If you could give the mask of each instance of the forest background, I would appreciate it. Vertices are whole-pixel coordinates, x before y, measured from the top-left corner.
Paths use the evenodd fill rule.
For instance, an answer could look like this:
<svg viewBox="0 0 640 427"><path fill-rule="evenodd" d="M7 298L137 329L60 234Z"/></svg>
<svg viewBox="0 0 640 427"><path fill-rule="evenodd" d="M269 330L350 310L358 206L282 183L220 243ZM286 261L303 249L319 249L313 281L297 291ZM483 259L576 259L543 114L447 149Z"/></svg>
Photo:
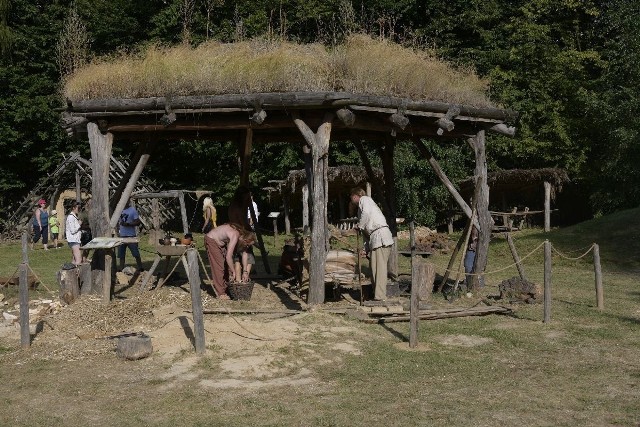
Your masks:
<svg viewBox="0 0 640 427"><path fill-rule="evenodd" d="M490 79L490 98L500 106L520 112L515 139L491 134L488 143L489 170L520 168L557 167L566 169L582 202L581 215L594 216L640 205L640 21L640 3L635 0L452 0L445 2L426 0L79 0L0 0L0 186L0 218L5 218L37 182L60 163L62 154L77 151L90 158L88 142L69 139L60 126L60 108L66 104L60 93L66 74L86 61L123 52L135 52L151 44L172 45L183 43L195 45L208 40L230 42L259 37L323 43L330 49L352 32L363 32L413 47L431 50L440 58L459 67L472 67L481 76ZM164 145L156 157L172 161L150 161L144 175L163 183L164 188L213 189L220 204L227 203L238 181L237 149L234 143L222 144L184 141ZM408 144L398 144L395 162L398 216L415 218L420 224L433 225L440 221L450 202L446 192L425 160L419 159ZM283 179L290 169L303 168L300 146L282 143L254 149L250 179L253 188L262 188L271 179ZM471 154L465 140L443 144L426 141L453 181L465 178L473 170ZM333 146L329 165L360 164L355 148L347 143ZM115 145L114 154L127 156L135 147ZM189 174L178 174L175 170L188 170Z"/></svg>

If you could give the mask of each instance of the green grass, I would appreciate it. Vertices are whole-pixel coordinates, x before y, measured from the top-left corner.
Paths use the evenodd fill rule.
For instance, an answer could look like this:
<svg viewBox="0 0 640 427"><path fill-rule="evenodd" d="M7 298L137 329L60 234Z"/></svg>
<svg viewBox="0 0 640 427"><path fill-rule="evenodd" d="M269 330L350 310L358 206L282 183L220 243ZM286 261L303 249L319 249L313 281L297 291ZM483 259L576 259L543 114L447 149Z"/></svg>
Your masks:
<svg viewBox="0 0 640 427"><path fill-rule="evenodd" d="M143 362L120 362L108 356L97 356L94 361L79 363L41 361L0 366L0 389L5 409L0 408L0 424L11 418L11 425L44 425L50 420L57 424L80 425L128 425L321 426L419 425L432 426L604 426L613 425L636 426L640 421L640 304L637 231L640 226L640 208L548 233L530 229L513 235L521 257L529 253L547 238L560 252L580 255L593 241L600 245L602 258L605 310L596 309L592 255L576 261L553 257L551 322L544 325L542 304L513 306L514 315L459 318L420 322L418 333L422 351L409 351L406 341L409 335L409 323L371 325L323 313L305 315L294 321L301 330L312 332L303 340L273 352L286 361L304 361L303 366L311 371L315 382L304 386L269 387L256 390L214 390L199 386L198 379L177 381L157 378L167 368ZM495 236L491 243L489 273L513 263L504 237ZM211 352L194 367L202 378L216 378L219 353L214 345ZM524 261L526 275L541 285L544 259L540 249ZM496 294L498 282L517 274L515 267L487 275L486 295ZM362 354L344 354L336 361L332 344L337 340L354 340ZM319 326L356 328L358 334L331 337L318 332ZM431 303L439 307L473 305L478 300L462 298L450 304L434 293ZM46 258L41 261L43 276L50 277L60 265ZM1 255L19 261L19 248L0 247ZM280 254L271 237L264 237L273 261ZM448 263L447 255L435 255L431 260L441 269ZM401 271L409 272L406 259L401 258ZM178 358L193 355L187 351ZM286 366L274 360L275 367Z"/></svg>

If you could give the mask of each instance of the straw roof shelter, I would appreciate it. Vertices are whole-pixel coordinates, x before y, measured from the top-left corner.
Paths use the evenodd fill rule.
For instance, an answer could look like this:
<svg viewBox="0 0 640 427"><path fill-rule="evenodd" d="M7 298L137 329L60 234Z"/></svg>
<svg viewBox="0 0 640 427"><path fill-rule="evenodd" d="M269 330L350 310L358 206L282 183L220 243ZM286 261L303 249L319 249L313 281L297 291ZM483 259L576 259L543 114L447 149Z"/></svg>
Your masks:
<svg viewBox="0 0 640 427"><path fill-rule="evenodd" d="M63 120L69 135L88 135L92 155L93 175L92 190L94 205L91 221L96 236L110 236L133 186L149 159L154 145L179 139L201 140L210 142L237 141L241 164L240 185L248 185L250 157L255 145L286 141L300 145L311 202L310 288L307 302L311 305L324 303L324 272L328 238L326 227L328 192L328 152L331 143L349 139L359 151L365 168L372 168L367 157L371 147L382 153L384 207L388 219L395 218L393 158L396 141L407 140L426 158L469 217L472 210L454 188L420 138L426 137L440 139L467 138L475 153L478 196L475 200L480 241L475 271L484 271L490 233L485 148L487 131L513 136L516 113L492 105L486 95L486 83L472 73L458 70L424 52L405 48L389 42L356 36L332 50L322 46L260 41L229 44L211 43L194 49L183 47L150 50L143 54L96 62L78 71L66 81L65 94L68 99ZM123 190L115 196L119 200L114 211L109 211L108 162L113 144L140 142Z"/></svg>
<svg viewBox="0 0 640 427"><path fill-rule="evenodd" d="M542 168L538 169L517 169L496 171L488 173L487 181L490 191L490 207L494 209L493 216L512 217L520 217L537 213L544 214L544 230L549 232L551 225L550 221L551 209L551 204L556 198L557 193L561 192L564 184L570 181L565 170L558 168ZM471 176L460 183L460 193L466 200L470 199L474 191L474 180ZM525 211L519 211L518 207L525 207Z"/></svg>

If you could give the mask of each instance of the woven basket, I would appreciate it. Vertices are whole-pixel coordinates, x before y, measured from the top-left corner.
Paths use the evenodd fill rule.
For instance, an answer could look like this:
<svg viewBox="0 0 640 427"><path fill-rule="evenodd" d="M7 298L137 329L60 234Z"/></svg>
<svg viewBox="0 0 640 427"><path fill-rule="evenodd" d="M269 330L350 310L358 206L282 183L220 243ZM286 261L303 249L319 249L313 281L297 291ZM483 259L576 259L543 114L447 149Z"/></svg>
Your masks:
<svg viewBox="0 0 640 427"><path fill-rule="evenodd" d="M243 300L250 301L254 285L252 281L244 283L238 282L231 282L228 286L228 290L229 294L233 300Z"/></svg>

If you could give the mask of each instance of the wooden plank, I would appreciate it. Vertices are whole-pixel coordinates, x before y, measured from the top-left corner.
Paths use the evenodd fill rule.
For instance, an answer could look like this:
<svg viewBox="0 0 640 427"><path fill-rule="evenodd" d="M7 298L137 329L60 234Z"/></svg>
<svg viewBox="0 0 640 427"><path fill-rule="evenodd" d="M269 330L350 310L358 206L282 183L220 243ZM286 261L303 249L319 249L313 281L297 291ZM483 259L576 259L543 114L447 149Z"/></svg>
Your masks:
<svg viewBox="0 0 640 427"><path fill-rule="evenodd" d="M505 307L495 306L473 309L459 310L447 312L440 311L436 312L421 312L419 316L418 315L419 320L433 320L449 318L475 316L482 316L492 314L508 314L513 313L511 309ZM394 315L390 312L387 316L383 317L363 319L363 322L368 323L379 323L377 324L388 323L405 322L410 321L410 316L406 315Z"/></svg>
<svg viewBox="0 0 640 427"><path fill-rule="evenodd" d="M194 327L195 346L196 354L201 355L205 354L205 340L203 316L203 311L201 293L201 282L199 272L198 255L195 249L188 249L185 263L188 263L188 272L190 287L190 291L192 303L192 311Z"/></svg>

